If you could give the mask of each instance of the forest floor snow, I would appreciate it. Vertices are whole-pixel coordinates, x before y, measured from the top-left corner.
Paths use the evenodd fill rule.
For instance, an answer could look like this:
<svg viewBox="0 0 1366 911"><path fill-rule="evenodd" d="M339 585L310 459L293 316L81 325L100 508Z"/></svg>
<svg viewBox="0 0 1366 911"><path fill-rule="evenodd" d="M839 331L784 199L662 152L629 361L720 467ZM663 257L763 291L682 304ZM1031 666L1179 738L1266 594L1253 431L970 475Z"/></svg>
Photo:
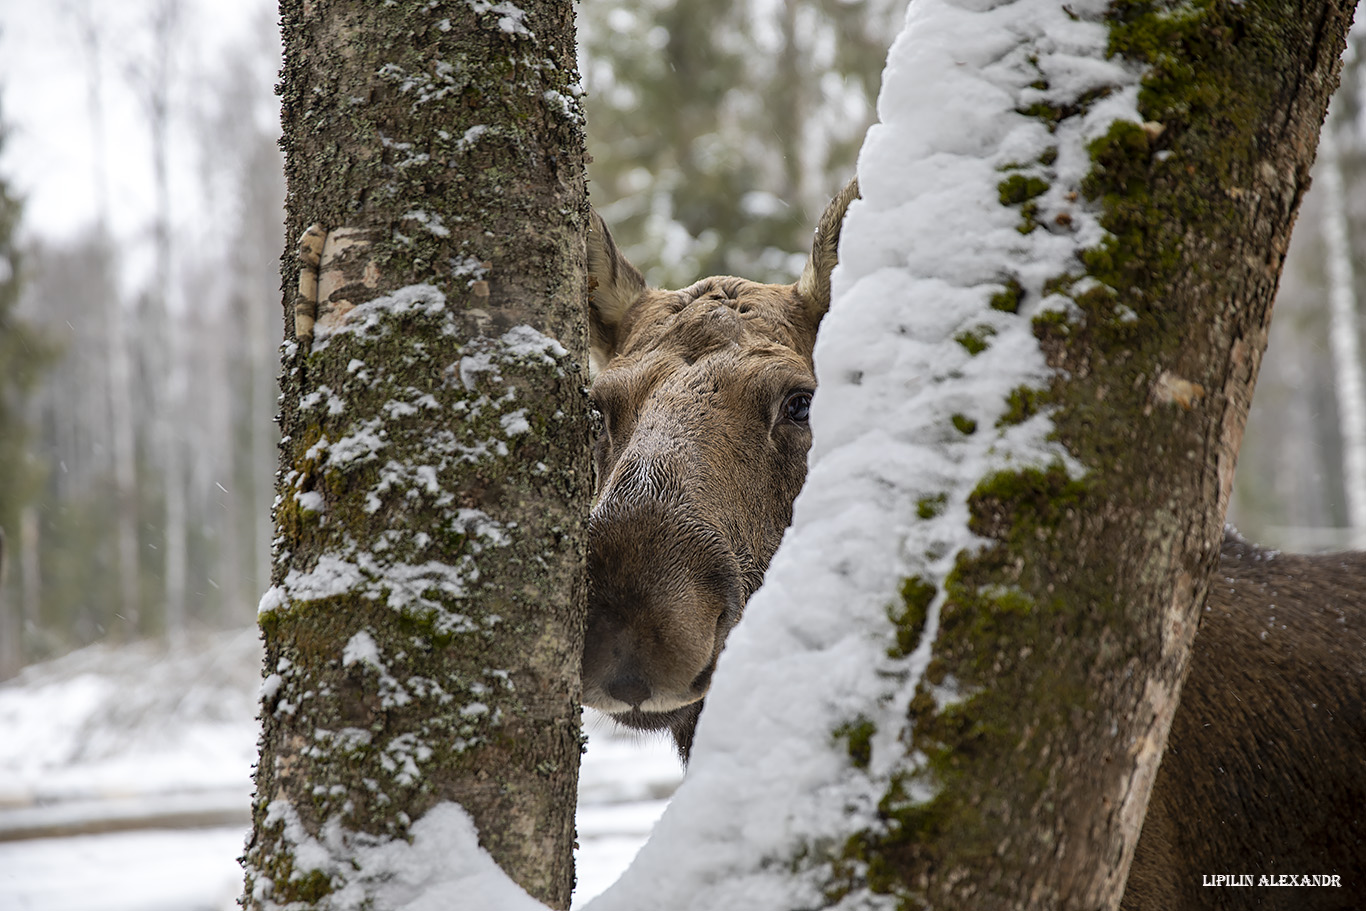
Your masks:
<svg viewBox="0 0 1366 911"><path fill-rule="evenodd" d="M174 651L150 642L123 646L96 645L30 668L0 686L0 883L0 908L9 911L227 911L234 908L243 877L236 861L245 840L258 728L255 717L260 676L260 648L255 629L197 636ZM610 885L645 840L682 775L670 743L626 733L590 711L587 723L589 742L580 775L576 907Z"/></svg>

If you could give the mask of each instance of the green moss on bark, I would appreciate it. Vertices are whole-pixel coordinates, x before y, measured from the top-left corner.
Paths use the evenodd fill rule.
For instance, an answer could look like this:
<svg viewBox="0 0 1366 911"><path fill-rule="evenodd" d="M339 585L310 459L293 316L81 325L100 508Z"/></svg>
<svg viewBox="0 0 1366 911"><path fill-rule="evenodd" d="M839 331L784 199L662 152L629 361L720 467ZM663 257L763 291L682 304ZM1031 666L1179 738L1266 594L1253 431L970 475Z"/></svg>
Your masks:
<svg viewBox="0 0 1366 911"><path fill-rule="evenodd" d="M922 638L930 607L937 593L937 589L933 584L918 576L913 576L903 580L900 591L900 604L890 609L888 615L895 627L895 644L888 652L890 658L904 658L914 651Z"/></svg>
<svg viewBox="0 0 1366 911"><path fill-rule="evenodd" d="M864 716L860 716L853 721L839 727L834 733L837 740L847 741L847 749L851 761L856 768L866 769L871 761L872 738L876 732L876 724Z"/></svg>
<svg viewBox="0 0 1366 911"><path fill-rule="evenodd" d="M1021 302L1024 296L1024 289L1020 282L1012 277L1005 281L1003 290L992 295L990 305L993 310L1008 313L1017 313Z"/></svg>
<svg viewBox="0 0 1366 911"><path fill-rule="evenodd" d="M954 336L954 340L960 344L970 355L976 356L987 350L990 346L990 340L995 334L995 330L992 326L983 325L961 332Z"/></svg>

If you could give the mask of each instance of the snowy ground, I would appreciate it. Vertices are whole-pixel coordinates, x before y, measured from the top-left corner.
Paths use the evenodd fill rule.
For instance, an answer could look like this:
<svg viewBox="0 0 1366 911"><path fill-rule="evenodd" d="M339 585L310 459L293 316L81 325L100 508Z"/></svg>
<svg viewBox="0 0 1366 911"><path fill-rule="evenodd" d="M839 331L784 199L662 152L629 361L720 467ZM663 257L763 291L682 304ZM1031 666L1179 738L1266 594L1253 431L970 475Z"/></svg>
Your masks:
<svg viewBox="0 0 1366 911"><path fill-rule="evenodd" d="M256 741L255 711L260 659L255 630L201 637L175 653L147 644L117 648L99 645L30 669L0 687L0 908L4 911L227 911L234 908L242 877L236 859L243 846ZM599 717L588 721L590 742L581 773L577 906L608 886L630 861L666 805L682 774L668 742L637 740Z"/></svg>

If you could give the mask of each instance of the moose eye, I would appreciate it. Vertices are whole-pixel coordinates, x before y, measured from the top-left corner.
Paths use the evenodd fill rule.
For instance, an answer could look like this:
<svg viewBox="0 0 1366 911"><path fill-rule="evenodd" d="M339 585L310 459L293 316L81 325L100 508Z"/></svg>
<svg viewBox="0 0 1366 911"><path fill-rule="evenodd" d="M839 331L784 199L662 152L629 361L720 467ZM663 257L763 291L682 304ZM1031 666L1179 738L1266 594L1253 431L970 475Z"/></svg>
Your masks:
<svg viewBox="0 0 1366 911"><path fill-rule="evenodd" d="M783 405L783 414L790 420L796 423L803 424L807 423L809 419L809 413L812 397L810 392L801 391L792 393L787 397Z"/></svg>

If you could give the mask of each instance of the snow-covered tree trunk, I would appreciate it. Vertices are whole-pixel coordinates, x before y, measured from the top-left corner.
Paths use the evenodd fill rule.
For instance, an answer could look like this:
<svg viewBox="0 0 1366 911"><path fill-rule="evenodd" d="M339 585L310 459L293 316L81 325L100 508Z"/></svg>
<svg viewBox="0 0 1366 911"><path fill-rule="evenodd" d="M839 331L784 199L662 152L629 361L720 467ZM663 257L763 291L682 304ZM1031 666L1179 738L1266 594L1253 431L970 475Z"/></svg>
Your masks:
<svg viewBox="0 0 1366 911"><path fill-rule="evenodd" d="M789 533L720 661L683 787L630 871L591 908L1113 908L1118 904L1179 693L1221 527L1280 267L1308 172L1353 4L982 3L916 0L889 62L875 126L859 159L863 196L845 222L833 305L817 341L810 472Z"/></svg>
<svg viewBox="0 0 1366 911"><path fill-rule="evenodd" d="M259 609L266 647L262 742L252 836L245 859L249 908L393 908L421 893L440 895L440 907L493 907L459 873L483 857L473 842L472 816L482 846L529 893L557 908L567 907L572 880L573 815L580 745L578 683L585 592L583 528L589 491L583 244L587 210L571 4L566 0L391 5L362 0L286 0L281 6L285 53L282 87L290 236L301 239L285 285L299 290L287 303L281 453L273 582Z"/></svg>

